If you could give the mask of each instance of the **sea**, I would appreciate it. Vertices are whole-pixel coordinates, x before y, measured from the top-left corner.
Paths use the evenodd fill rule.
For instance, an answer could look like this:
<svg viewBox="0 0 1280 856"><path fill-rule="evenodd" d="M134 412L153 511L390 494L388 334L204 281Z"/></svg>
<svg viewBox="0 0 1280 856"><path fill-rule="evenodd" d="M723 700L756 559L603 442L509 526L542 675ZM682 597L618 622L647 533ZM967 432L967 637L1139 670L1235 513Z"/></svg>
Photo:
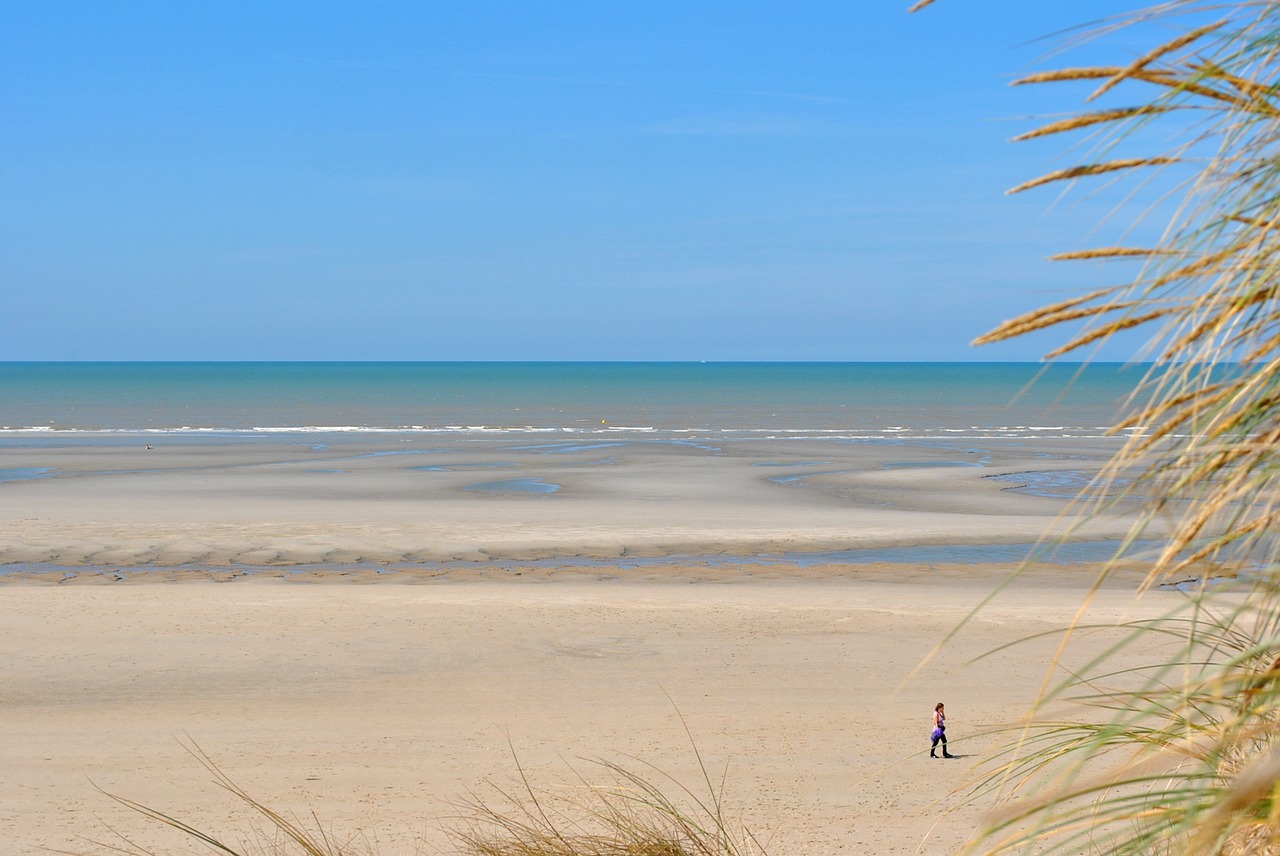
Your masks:
<svg viewBox="0 0 1280 856"><path fill-rule="evenodd" d="M1149 368L1116 364L965 363L641 362L0 362L0 440L99 434L241 435L362 433L605 435L620 432L720 439L812 436L831 439L1101 436L1113 425Z"/></svg>

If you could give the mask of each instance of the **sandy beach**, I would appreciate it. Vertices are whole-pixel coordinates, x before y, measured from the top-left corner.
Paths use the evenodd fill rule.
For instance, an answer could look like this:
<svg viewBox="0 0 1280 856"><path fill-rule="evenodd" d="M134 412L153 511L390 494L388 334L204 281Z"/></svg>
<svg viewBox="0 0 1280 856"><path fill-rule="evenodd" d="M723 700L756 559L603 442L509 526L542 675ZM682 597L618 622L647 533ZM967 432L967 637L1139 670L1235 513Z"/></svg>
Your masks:
<svg viewBox="0 0 1280 856"><path fill-rule="evenodd" d="M699 775L681 715L713 770L725 770L726 799L772 853L948 853L966 839L983 812L956 797L976 761L1000 739L984 733L1023 714L1041 687L1055 642L1049 638L975 662L975 655L1069 622L1095 574L1090 563L1038 568L982 612L909 683L904 679L1016 565L931 560L890 563L795 561L795 556L868 547L1021 544L1065 526L1066 500L1048 488L1097 468L1113 441L846 443L763 441L717 446L636 438L605 442L428 441L395 436L303 444L295 438L244 443L166 438L149 449L133 437L9 445L0 493L0 618L8 649L0 670L5 728L0 739L0 834L6 853L99 852L89 841L119 844L111 828L158 852L186 852L184 841L106 798L99 787L235 839L251 834L252 822L180 744L192 739L250 793L284 812L316 817L339 836L365 834L381 856L443 852L456 801L490 782L509 783L519 762L534 783L554 787L597 772L586 758L649 765L694 788ZM1117 579L1094 604L1098 621L1166 611L1180 595L1161 590L1135 602L1131 580ZM954 762L928 759L929 715L939 699L950 709ZM1129 525L1122 514L1101 519L1076 537L1115 538ZM1090 637L1070 656L1083 658L1105 641Z"/></svg>
<svg viewBox="0 0 1280 856"><path fill-rule="evenodd" d="M365 834L383 855L447 851L444 833L459 797L515 776L514 751L532 781L552 787L572 782L566 762L591 779L593 758L651 765L696 788L699 774L677 708L715 772L726 771L727 801L773 853L947 853L964 840L982 814L952 793L999 738L981 733L1022 713L1041 685L1054 640L1044 640L971 663L975 655L1069 620L1092 576L1085 570L1032 573L980 613L913 681L903 679L1008 573L1008 567L779 568L757 574L670 568L659 574L546 572L499 580L446 578L409 586L384 575L362 581L288 577L112 584L91 573L59 586L25 582L4 587L0 609L10 648L1 673L6 726L0 737L0 834L9 853L36 855L46 849L97 852L85 839L117 843L108 827L161 852L202 852L110 800L95 788L136 799L232 839L249 835L252 821L179 744L191 738L249 792L285 812L316 816L337 835ZM1123 580L1100 597L1092 615L1102 621L1169 609L1179 595L1157 590L1138 603ZM927 756L930 711L938 699L949 705L953 762ZM1105 640L1088 637L1071 657L1082 658Z"/></svg>

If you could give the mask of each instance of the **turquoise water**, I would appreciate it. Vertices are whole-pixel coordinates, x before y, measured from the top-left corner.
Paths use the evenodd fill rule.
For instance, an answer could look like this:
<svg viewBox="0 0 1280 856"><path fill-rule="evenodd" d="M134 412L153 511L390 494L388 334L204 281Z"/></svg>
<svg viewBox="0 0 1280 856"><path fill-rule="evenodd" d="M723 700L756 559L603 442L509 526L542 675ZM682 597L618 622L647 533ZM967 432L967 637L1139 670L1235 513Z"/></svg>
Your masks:
<svg viewBox="0 0 1280 856"><path fill-rule="evenodd" d="M1142 369L1103 364L1088 366L997 363L0 363L0 429L9 434L110 431L200 432L397 431L446 432L557 432L588 435L641 431L672 435L805 435L841 437L1095 436L1114 423L1121 403L1141 379Z"/></svg>

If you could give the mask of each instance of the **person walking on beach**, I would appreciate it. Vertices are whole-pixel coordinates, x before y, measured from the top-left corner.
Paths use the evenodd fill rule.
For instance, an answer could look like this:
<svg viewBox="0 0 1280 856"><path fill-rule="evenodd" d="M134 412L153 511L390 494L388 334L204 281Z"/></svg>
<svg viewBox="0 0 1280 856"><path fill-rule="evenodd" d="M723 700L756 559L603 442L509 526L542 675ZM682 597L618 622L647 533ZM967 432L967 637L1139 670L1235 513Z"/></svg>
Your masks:
<svg viewBox="0 0 1280 856"><path fill-rule="evenodd" d="M934 727L931 736L931 745L930 758L937 758L936 750L940 741L942 745L944 758L954 758L947 750L947 738L945 733L946 723L945 710L943 702L937 702L933 715Z"/></svg>

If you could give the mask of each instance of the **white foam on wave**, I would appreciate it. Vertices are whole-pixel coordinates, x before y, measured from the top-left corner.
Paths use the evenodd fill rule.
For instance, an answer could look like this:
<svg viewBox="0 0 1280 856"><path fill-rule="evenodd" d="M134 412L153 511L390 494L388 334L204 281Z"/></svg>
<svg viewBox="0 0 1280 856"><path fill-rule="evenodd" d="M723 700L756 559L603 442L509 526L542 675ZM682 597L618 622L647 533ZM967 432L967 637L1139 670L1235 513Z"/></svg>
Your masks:
<svg viewBox="0 0 1280 856"><path fill-rule="evenodd" d="M307 426L201 427L196 426L115 428L71 428L50 426L2 427L0 436L40 435L45 436L142 436L165 435L207 436L302 435L338 434L355 435L473 435L486 436L551 434L577 436L640 434L728 439L741 438L844 441L886 439L897 441L923 440L1010 439L1056 435L1072 439L1113 437L1111 429L1105 426L1042 426L1028 425L955 428L943 426L913 427L897 425L880 428L756 427L665 427L650 425L601 425L579 426L498 425L392 426L311 425ZM1144 430L1140 428L1125 428L1126 434Z"/></svg>
<svg viewBox="0 0 1280 856"><path fill-rule="evenodd" d="M432 427L414 425L410 426L256 426L240 433L256 433L279 434L302 433L404 434L442 434L475 433L549 433L562 430L554 427L520 426L455 425Z"/></svg>

